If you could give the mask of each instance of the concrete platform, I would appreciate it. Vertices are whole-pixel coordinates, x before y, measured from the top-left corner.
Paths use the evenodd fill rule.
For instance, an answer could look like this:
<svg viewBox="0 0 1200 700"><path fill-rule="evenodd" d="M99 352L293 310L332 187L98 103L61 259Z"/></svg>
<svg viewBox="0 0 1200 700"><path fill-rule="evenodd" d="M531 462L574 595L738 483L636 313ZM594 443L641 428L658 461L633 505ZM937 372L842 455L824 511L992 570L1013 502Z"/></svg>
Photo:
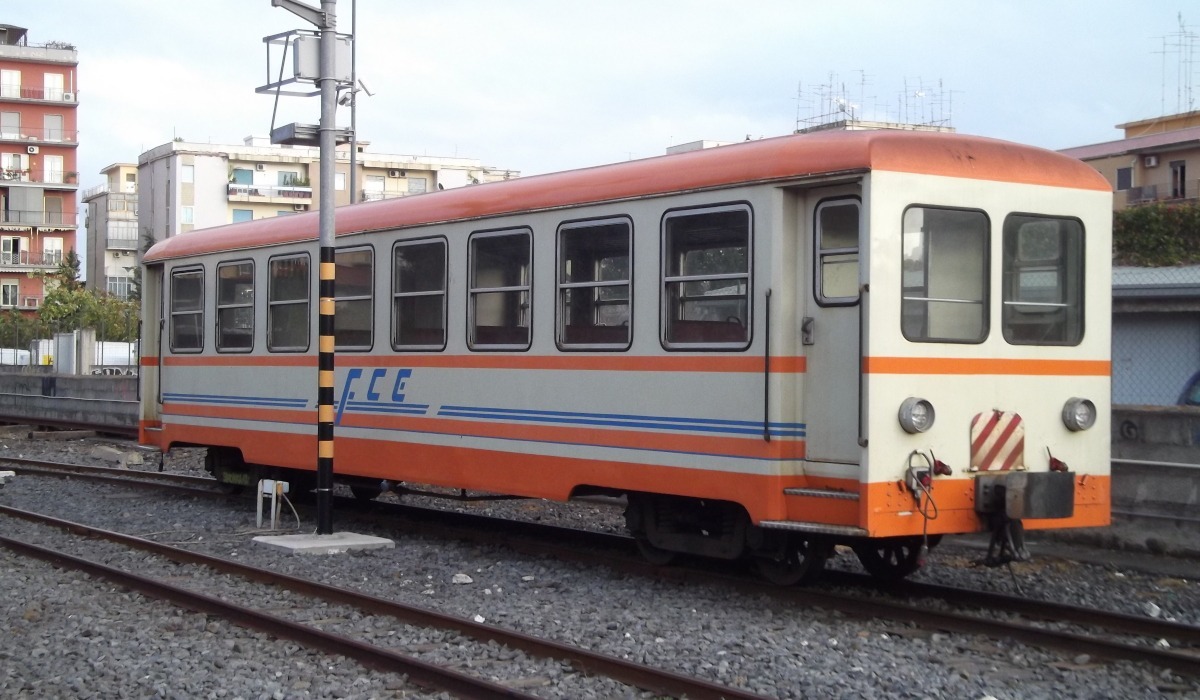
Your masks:
<svg viewBox="0 0 1200 700"><path fill-rule="evenodd" d="M394 542L389 539L353 533L339 532L328 535L306 534L271 536L258 536L253 538L253 542L297 554L340 554L352 550L365 550L387 548L394 548Z"/></svg>

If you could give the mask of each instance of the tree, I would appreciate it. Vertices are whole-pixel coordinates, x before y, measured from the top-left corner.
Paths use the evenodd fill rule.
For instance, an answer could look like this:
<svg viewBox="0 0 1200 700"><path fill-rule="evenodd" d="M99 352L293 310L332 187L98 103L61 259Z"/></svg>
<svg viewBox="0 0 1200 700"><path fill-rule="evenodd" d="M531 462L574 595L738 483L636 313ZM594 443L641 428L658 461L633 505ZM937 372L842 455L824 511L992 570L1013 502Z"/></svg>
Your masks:
<svg viewBox="0 0 1200 700"><path fill-rule="evenodd" d="M73 290L81 289L84 286L80 280L81 260L72 247L63 257L55 271L48 276L53 277L59 284Z"/></svg>

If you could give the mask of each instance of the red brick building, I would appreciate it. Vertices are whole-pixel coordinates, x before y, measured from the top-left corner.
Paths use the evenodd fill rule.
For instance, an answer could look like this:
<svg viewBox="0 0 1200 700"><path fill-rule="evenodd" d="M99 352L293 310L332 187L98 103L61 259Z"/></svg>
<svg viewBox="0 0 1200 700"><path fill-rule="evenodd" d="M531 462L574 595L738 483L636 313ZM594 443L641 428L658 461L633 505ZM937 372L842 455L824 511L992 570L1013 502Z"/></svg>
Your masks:
<svg viewBox="0 0 1200 700"><path fill-rule="evenodd" d="M77 150L78 62L75 47L61 42L29 43L24 28L0 24L0 309L36 310L45 295L44 280L36 272L54 270L67 252L76 247L77 219Z"/></svg>

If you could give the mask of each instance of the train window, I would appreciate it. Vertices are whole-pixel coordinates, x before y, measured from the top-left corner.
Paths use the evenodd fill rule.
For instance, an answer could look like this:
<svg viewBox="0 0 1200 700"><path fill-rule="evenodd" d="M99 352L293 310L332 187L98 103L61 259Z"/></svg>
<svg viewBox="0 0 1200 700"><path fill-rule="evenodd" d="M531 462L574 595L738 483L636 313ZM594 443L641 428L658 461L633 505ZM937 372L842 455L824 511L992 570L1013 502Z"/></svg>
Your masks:
<svg viewBox="0 0 1200 700"><path fill-rule="evenodd" d="M472 349L527 349L531 341L531 234L527 231L515 232L494 232L474 234L470 240L469 281L469 344Z"/></svg>
<svg viewBox="0 0 1200 700"><path fill-rule="evenodd" d="M751 251L750 240L750 212L747 207L737 206L694 212L669 213L664 219L663 250L663 342L668 347L700 345L729 349L744 348L749 341L749 296Z"/></svg>
<svg viewBox="0 0 1200 700"><path fill-rule="evenodd" d="M394 349L440 349L445 346L446 312L446 267L447 263L446 244L444 240L397 243L394 250L393 282L392 341Z"/></svg>
<svg viewBox="0 0 1200 700"><path fill-rule="evenodd" d="M821 203L816 210L817 266L816 284L818 302L823 305L852 304L859 299L859 204L857 200L840 200Z"/></svg>
<svg viewBox="0 0 1200 700"><path fill-rule="evenodd" d="M203 322L204 290L203 269L191 269L173 271L171 281L171 313L170 344L172 352L199 352L203 350L204 343Z"/></svg>
<svg viewBox="0 0 1200 700"><path fill-rule="evenodd" d="M1083 333L1084 270L1083 253L1084 238L1082 224L1077 220L1018 214L1007 216L1003 232L1003 291L1002 322L1004 339L1011 344L1030 345L1076 345L1081 342Z"/></svg>
<svg viewBox="0 0 1200 700"><path fill-rule="evenodd" d="M267 322L267 343L269 351L296 352L306 351L309 343L310 303L309 257L304 254L271 258L269 265L268 311Z"/></svg>
<svg viewBox="0 0 1200 700"><path fill-rule="evenodd" d="M373 251L369 248L340 249L335 252L335 350L368 350L372 347L373 281Z"/></svg>
<svg viewBox="0 0 1200 700"><path fill-rule="evenodd" d="M947 342L980 343L986 338L989 326L987 305L989 225L988 217L981 211L912 206L903 214L901 330L906 339L917 342Z"/></svg>
<svg viewBox="0 0 1200 700"><path fill-rule="evenodd" d="M564 225L559 232L559 261L558 265L559 313L558 337L560 346L593 349L625 349L630 344L630 256L632 227L628 221L608 221Z"/></svg>
<svg viewBox="0 0 1200 700"><path fill-rule="evenodd" d="M216 347L218 351L248 351L253 348L254 336L254 267L251 261L224 263L217 266L217 324Z"/></svg>

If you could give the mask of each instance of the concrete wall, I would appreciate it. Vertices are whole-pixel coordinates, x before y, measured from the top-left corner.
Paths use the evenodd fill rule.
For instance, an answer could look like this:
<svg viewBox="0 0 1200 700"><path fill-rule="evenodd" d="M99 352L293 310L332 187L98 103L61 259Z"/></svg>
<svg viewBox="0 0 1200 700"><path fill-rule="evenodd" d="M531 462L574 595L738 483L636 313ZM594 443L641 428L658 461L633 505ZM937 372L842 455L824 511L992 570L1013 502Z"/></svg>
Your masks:
<svg viewBox="0 0 1200 700"><path fill-rule="evenodd" d="M24 373L0 373L0 421L53 425L67 423L77 425L87 425L97 429L109 428L123 432L137 429L138 413L137 378L87 375L73 376L36 372Z"/></svg>

